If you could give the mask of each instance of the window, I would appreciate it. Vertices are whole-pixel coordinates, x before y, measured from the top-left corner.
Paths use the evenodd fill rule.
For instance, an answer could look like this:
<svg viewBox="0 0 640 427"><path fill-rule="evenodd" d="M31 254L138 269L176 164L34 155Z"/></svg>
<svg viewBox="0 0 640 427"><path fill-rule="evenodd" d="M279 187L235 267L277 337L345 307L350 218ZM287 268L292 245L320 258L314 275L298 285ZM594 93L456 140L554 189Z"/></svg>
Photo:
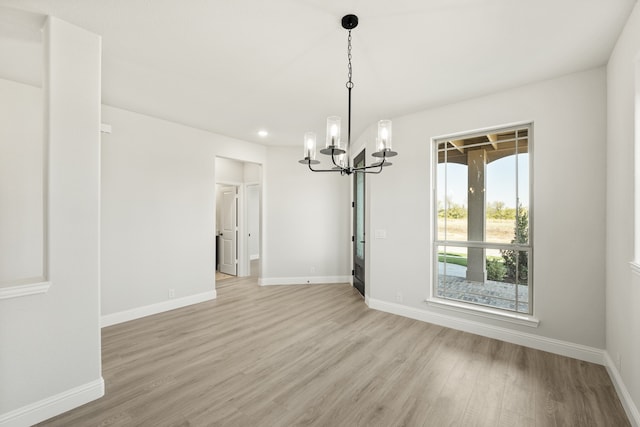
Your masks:
<svg viewBox="0 0 640 427"><path fill-rule="evenodd" d="M434 268L433 295L435 299L452 301L472 306L483 306L527 315L532 314L532 245L530 237L531 205L530 201L532 125L528 124L459 136L434 139L435 204L434 221Z"/></svg>

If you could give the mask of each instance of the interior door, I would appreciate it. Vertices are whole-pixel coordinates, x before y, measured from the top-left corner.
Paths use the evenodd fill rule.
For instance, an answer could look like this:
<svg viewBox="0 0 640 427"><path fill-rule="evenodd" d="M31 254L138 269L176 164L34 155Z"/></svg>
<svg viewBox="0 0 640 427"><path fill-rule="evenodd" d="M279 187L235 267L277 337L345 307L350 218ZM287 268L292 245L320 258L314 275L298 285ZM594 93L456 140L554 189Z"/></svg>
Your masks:
<svg viewBox="0 0 640 427"><path fill-rule="evenodd" d="M238 216L238 206L237 187L233 186L228 186L221 189L222 194L221 201L222 206L220 210L221 218L220 245L220 258L219 268L220 272L231 275L237 275L237 260Z"/></svg>
<svg viewBox="0 0 640 427"><path fill-rule="evenodd" d="M353 210L353 228L354 232L353 241L353 257L354 261L353 276L353 285L364 297L365 293L365 217L365 173L354 173L354 193ZM365 150L364 150L354 158L354 167L361 167L365 165Z"/></svg>

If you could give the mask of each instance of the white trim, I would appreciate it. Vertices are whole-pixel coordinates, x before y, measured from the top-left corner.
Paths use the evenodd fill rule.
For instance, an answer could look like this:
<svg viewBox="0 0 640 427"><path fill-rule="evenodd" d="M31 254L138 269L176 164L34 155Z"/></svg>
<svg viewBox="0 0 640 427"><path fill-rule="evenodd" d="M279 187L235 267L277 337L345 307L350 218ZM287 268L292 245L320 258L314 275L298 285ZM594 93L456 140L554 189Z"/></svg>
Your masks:
<svg viewBox="0 0 640 427"><path fill-rule="evenodd" d="M527 326L537 328L540 322L539 319L529 315L519 314L514 312L510 312L477 305L466 304L454 301L432 297L426 300L427 304L439 307L445 309L486 318L508 322Z"/></svg>
<svg viewBox="0 0 640 427"><path fill-rule="evenodd" d="M251 261L260 259L260 258L259 254L253 254L255 255L250 255L249 258Z"/></svg>
<svg viewBox="0 0 640 427"><path fill-rule="evenodd" d="M0 427L16 427L33 425L80 406L104 396L105 390L103 377L98 379L39 401L0 415Z"/></svg>
<svg viewBox="0 0 640 427"><path fill-rule="evenodd" d="M489 325L444 314L436 313L406 306L374 299L369 299L370 308L438 325L516 344L602 365L604 361L604 350L515 330Z"/></svg>
<svg viewBox="0 0 640 427"><path fill-rule="evenodd" d="M462 139L462 137L466 138L470 138L483 135L487 133L492 133L495 131L503 131L514 130L526 126L532 126L535 120L526 120L517 122L509 123L503 125L491 126L468 131L457 132L453 133L445 134L438 136L434 136L430 138L432 142L440 140Z"/></svg>
<svg viewBox="0 0 640 427"><path fill-rule="evenodd" d="M46 293L49 289L51 285L51 281L39 281L37 282L20 284L16 284L11 286L0 287L0 300L25 296Z"/></svg>
<svg viewBox="0 0 640 427"><path fill-rule="evenodd" d="M633 261L629 263L631 268L632 272L640 276L640 263L636 262L637 261Z"/></svg>
<svg viewBox="0 0 640 427"><path fill-rule="evenodd" d="M295 285L318 284L339 284L350 283L351 276L316 276L312 277L294 277L272 278L259 278L259 286L280 285Z"/></svg>
<svg viewBox="0 0 640 427"><path fill-rule="evenodd" d="M101 317L101 327L111 326L117 324L168 311L199 303L211 300L216 299L217 295L216 290L206 292L202 293L165 301L120 312L108 314Z"/></svg>
<svg viewBox="0 0 640 427"><path fill-rule="evenodd" d="M614 385L619 398L631 423L635 427L640 427L640 412L634 402L626 387L622 378L618 370L608 352L604 351L604 356L605 366Z"/></svg>

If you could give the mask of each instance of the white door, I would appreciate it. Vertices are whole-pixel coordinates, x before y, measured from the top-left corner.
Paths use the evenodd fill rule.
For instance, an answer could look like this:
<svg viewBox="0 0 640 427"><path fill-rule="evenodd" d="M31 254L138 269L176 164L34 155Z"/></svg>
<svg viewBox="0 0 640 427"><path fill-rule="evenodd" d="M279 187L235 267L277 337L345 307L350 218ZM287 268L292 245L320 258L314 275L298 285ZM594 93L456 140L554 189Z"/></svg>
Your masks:
<svg viewBox="0 0 640 427"><path fill-rule="evenodd" d="M220 262L219 267L220 272L231 275L237 275L237 208L238 204L237 187L230 186L222 188L221 207L220 211L221 217L220 245L219 249L221 253L219 258Z"/></svg>

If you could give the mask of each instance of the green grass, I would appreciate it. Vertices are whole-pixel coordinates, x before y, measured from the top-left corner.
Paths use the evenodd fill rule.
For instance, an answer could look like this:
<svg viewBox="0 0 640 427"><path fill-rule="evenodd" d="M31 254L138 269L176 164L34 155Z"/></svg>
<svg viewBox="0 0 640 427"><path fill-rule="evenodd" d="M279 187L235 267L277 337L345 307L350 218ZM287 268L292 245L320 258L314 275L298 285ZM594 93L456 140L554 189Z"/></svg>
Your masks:
<svg viewBox="0 0 640 427"><path fill-rule="evenodd" d="M465 254L448 253L438 252L438 258L439 262L445 262L449 264L454 264L467 267L467 258ZM488 256L486 260L495 260L502 261L502 257L498 256Z"/></svg>
<svg viewBox="0 0 640 427"><path fill-rule="evenodd" d="M444 253L438 253L438 258L439 262L445 262L450 264L454 264L463 266L467 267L467 260L466 256L462 254Z"/></svg>

